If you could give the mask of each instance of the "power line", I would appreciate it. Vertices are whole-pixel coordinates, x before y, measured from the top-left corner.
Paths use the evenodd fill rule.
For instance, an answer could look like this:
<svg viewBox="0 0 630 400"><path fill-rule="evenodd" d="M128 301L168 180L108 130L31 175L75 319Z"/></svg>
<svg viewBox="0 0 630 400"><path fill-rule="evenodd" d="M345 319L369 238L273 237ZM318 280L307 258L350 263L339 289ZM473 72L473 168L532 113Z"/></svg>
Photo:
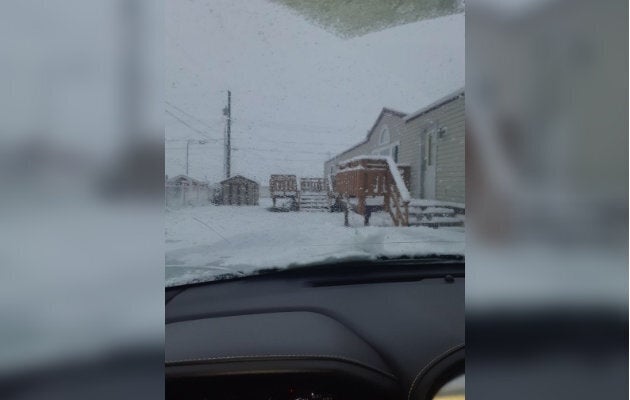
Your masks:
<svg viewBox="0 0 630 400"><path fill-rule="evenodd" d="M202 154L207 153L211 150L220 150L222 149L213 148L211 147L210 149L206 148L202 150L203 149L198 149L194 147L191 147L190 150L191 154ZM186 149L186 146L183 146L179 147L169 147L166 149L170 151L173 150L182 150Z"/></svg>
<svg viewBox="0 0 630 400"><path fill-rule="evenodd" d="M282 127L283 126L292 132L296 129L304 128L322 130L342 130L347 128L330 127L295 123L285 123L273 121L266 121L243 118L236 119L232 118L232 122L245 121L250 121L248 128L252 128L253 126L251 122L257 122L263 125L273 125ZM165 103L185 115L210 129L215 129L216 125L222 124L222 121L216 121L215 126L211 126L208 122L186 111L180 107L166 100ZM287 144L312 145L325 145L347 147L351 146L354 144L315 142L301 142L266 139L261 139L269 142Z"/></svg>
<svg viewBox="0 0 630 400"><path fill-rule="evenodd" d="M306 154L321 155L330 158L335 151L309 151L277 148L273 149L263 149L254 147L250 147L234 146L233 150L237 151L246 150L252 150L264 152L277 153L285 153ZM277 141L269 139L263 139L257 138L258 141L262 143L283 143L299 145L301 144L308 145L308 143L293 142L289 142ZM169 142L184 142L188 139L167 139L165 142L169 149L182 149L186 146L179 147L175 147L172 145L168 145ZM220 138L219 141L223 141Z"/></svg>
<svg viewBox="0 0 630 400"><path fill-rule="evenodd" d="M295 129L305 128L308 129L315 129L319 131L343 131L357 128L350 126L340 127L342 126L330 126L310 124L291 122L281 122L277 121L265 120L246 118L241 117L233 120L236 122L242 121L245 122L256 123L260 125L282 126Z"/></svg>
<svg viewBox="0 0 630 400"><path fill-rule="evenodd" d="M275 161L285 161L296 162L311 163L315 162L320 163L323 165L324 160L319 158L315 159L289 159L275 158L271 158L264 154L260 154L258 150L252 149L242 149L243 152L252 154L257 153L258 157L260 157L264 160Z"/></svg>
<svg viewBox="0 0 630 400"><path fill-rule="evenodd" d="M326 155L329 153L325 152L315 152L305 151L286 149L285 150L281 149L258 149L260 148L243 147L237 146L233 149L238 150L251 150L265 152L269 152L276 153L281 152L285 153L306 154L322 155Z"/></svg>
<svg viewBox="0 0 630 400"><path fill-rule="evenodd" d="M307 154L327 156L329 155L329 152L316 152L306 151L287 149L263 149L252 147L233 146L233 151L252 151L274 153ZM187 146L173 146L171 145L167 147L170 149L183 149ZM175 142L185 141L187 140L178 140Z"/></svg>
<svg viewBox="0 0 630 400"><path fill-rule="evenodd" d="M310 134L333 134L340 131L344 131L346 130L334 129L323 129L315 127L301 126L293 126L280 124L276 124L278 125L261 122L244 122L241 120L235 120L236 123L240 123L242 127L245 126L247 130L260 129L270 129L287 132L293 134L297 132L302 132Z"/></svg>
<svg viewBox="0 0 630 400"><path fill-rule="evenodd" d="M185 121L174 114L168 110L165 110L165 112L190 129L195 132L199 134L208 140L216 143L220 141L220 139L211 138L206 135L206 133L192 126Z"/></svg>
<svg viewBox="0 0 630 400"><path fill-rule="evenodd" d="M293 141L289 141L270 139L260 139L262 140L271 143L285 144L308 145L323 145L333 147L337 146L340 147L345 147L349 148L357 143L349 144L344 144L324 142L305 142ZM249 139L253 138L250 134Z"/></svg>
<svg viewBox="0 0 630 400"><path fill-rule="evenodd" d="M261 152L272 152L277 153L277 152L301 154L312 154L329 156L330 152L319 152L284 149L262 149L242 147L236 147L235 150L253 150ZM217 139L208 137L204 131L196 128L169 110L164 111L182 124L203 137L212 142L217 143L220 141L225 141L225 139ZM336 146L336 144L332 144L319 142L306 142L286 141L270 139L258 138L256 139L263 142L284 144L305 145L327 145ZM207 127L212 129L209 124L194 115L189 113L177 106L165 100L166 104ZM339 146L350 147L344 144Z"/></svg>
<svg viewBox="0 0 630 400"><path fill-rule="evenodd" d="M165 139L164 143L166 144L173 143L180 143L184 142L184 143L189 140L204 140L202 139L198 139L185 137L183 138L171 138ZM210 139L213 141L223 141L223 139Z"/></svg>
<svg viewBox="0 0 630 400"><path fill-rule="evenodd" d="M215 129L216 125L220 125L224 122L222 120L218 121L215 122L215 126L211 126L210 124L198 117L169 102L170 101L165 101L166 104L182 113L183 114L195 120L210 129Z"/></svg>

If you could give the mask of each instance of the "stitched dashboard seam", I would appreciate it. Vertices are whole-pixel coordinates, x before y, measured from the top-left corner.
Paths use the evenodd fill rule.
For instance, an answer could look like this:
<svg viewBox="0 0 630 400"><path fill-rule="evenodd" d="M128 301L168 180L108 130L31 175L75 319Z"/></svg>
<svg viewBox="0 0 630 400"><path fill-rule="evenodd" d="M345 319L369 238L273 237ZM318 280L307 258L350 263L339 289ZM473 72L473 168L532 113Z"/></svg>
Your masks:
<svg viewBox="0 0 630 400"><path fill-rule="evenodd" d="M279 355L273 354L275 355L252 355L208 357L174 360L167 360L165 364L173 364L193 362L212 361L228 361L233 360L235 361L247 359L254 360L262 360L275 358L280 359L285 358L301 358L322 359L339 360L349 362L378 372L395 380L397 379L393 374L378 368L374 367L352 358L334 355L319 355L297 354L289 354Z"/></svg>
<svg viewBox="0 0 630 400"><path fill-rule="evenodd" d="M407 398L409 400L411 400L411 396L414 389L417 383L420 378L426 371L430 367L438 360L442 358L446 357L456 351L465 346L465 344L460 344L455 346L454 346L441 353L426 364L415 377L410 387Z"/></svg>

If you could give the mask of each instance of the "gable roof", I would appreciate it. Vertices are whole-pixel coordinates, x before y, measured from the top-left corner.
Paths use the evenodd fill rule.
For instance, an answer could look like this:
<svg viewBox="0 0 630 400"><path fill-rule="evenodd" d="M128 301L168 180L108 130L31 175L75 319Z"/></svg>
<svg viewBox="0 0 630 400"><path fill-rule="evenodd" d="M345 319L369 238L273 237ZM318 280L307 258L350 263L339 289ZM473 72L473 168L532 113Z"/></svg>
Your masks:
<svg viewBox="0 0 630 400"><path fill-rule="evenodd" d="M463 87L452 92L430 104L411 114L407 115L404 119L406 123L427 113L439 107L464 95L465 91Z"/></svg>
<svg viewBox="0 0 630 400"><path fill-rule="evenodd" d="M375 129L378 125L385 114L393 115L400 118L404 118L407 114L403 112L392 109L391 108L383 107L377 118L371 128L369 129L365 139L353 146L327 160L326 162L331 161L338 157L351 151L364 144L368 143Z"/></svg>
<svg viewBox="0 0 630 400"><path fill-rule="evenodd" d="M181 174L174 177L169 178L166 183L172 184L181 183L179 182L186 181L196 185L203 185L206 183L186 175L182 174Z"/></svg>
<svg viewBox="0 0 630 400"><path fill-rule="evenodd" d="M236 175L219 182L222 184L229 181L236 179L240 179L248 181L253 183L258 184L257 182L251 179L245 177L241 175Z"/></svg>

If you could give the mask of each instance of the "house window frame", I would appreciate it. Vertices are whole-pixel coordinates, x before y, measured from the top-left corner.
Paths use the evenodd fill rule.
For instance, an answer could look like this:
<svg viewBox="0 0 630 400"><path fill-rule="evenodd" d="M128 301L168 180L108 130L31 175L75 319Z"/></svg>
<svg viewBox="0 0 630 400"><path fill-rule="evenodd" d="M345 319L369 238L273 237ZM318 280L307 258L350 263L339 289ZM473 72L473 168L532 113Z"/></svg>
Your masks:
<svg viewBox="0 0 630 400"><path fill-rule="evenodd" d="M371 154L377 156L381 156L383 151L387 151L388 153L387 155L394 159L393 151L397 146L398 148L398 156L400 153L400 141L394 141L396 142L389 143L383 146L381 146L374 148L371 152ZM393 160L398 164L399 160Z"/></svg>
<svg viewBox="0 0 630 400"><path fill-rule="evenodd" d="M391 135L389 129L387 125L384 125L381 129L380 131L378 145L383 145L388 144L391 140Z"/></svg>

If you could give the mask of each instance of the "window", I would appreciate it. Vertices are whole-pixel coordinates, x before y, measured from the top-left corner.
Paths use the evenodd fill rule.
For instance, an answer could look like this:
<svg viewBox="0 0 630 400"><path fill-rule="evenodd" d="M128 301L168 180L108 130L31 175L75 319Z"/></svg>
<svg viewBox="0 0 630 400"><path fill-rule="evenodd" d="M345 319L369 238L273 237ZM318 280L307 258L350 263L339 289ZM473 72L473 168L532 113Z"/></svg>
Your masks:
<svg viewBox="0 0 630 400"><path fill-rule="evenodd" d="M394 162L398 163L398 158L399 146L397 145L393 147L392 148L391 153L392 159L393 157Z"/></svg>
<svg viewBox="0 0 630 400"><path fill-rule="evenodd" d="M427 154L426 152L427 165L429 165L429 166L433 164L432 155L432 139L433 135L429 134L428 136L427 134L427 144L426 148Z"/></svg>
<svg viewBox="0 0 630 400"><path fill-rule="evenodd" d="M381 131L379 140L379 144L385 144L389 142L390 140L390 135L387 126L384 126Z"/></svg>

